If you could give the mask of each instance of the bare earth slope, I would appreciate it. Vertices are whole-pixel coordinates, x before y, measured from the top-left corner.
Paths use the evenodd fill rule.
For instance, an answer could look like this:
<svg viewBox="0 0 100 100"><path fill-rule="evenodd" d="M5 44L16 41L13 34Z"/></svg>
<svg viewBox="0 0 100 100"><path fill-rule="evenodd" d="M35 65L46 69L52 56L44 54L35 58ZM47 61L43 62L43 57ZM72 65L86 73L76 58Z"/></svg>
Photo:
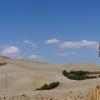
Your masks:
<svg viewBox="0 0 100 100"><path fill-rule="evenodd" d="M47 63L34 61L26 60L21 59L21 60L12 59L0 56L0 62L4 61L7 62L7 65L0 66L0 91L1 97L6 93L6 84L7 85L7 95L10 95L10 96L7 97L11 97L11 99L9 100L12 100L12 97L16 98L14 99L16 100L20 100L20 98L25 98L20 96L22 95L20 94L27 94L25 95L29 96L30 100L66 100L66 98L69 100L86 100L86 97L89 92L92 88L98 84L100 84L100 80L99 78L95 79L91 79L80 81L70 80L63 76L62 73L62 72L64 69L69 70L77 70L96 71L100 71L100 65L84 64L75 64L57 65L49 64ZM57 82L55 81L59 81L60 83L59 87L55 88L54 90L46 91L37 91L34 89L36 89L42 86L43 84L53 82ZM7 76L7 80L6 80L6 74ZM6 83L6 81L7 81L7 84ZM13 96L11 96L12 95L13 93ZM35 99L32 99L33 98ZM47 99L48 98L50 99Z"/></svg>

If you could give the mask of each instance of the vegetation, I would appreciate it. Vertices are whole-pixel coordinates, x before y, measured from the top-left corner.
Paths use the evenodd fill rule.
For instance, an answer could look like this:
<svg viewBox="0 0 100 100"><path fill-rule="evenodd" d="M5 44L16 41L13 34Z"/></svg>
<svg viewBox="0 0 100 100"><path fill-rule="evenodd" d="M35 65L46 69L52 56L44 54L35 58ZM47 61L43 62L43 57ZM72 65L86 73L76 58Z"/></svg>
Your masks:
<svg viewBox="0 0 100 100"><path fill-rule="evenodd" d="M0 63L0 66L6 65L8 63L6 62L2 62L4 63Z"/></svg>
<svg viewBox="0 0 100 100"><path fill-rule="evenodd" d="M85 79L92 79L92 78L97 78L100 77L100 73L97 73L97 74L99 74L98 76L96 74L93 74L94 72L88 72L88 71L70 71L70 72L67 72L66 70L63 70L62 74L68 78L73 80L85 80ZM96 73L96 72L95 73Z"/></svg>
<svg viewBox="0 0 100 100"><path fill-rule="evenodd" d="M35 89L38 90L50 90L55 88L59 86L59 82L55 82L48 84L44 84L41 88Z"/></svg>

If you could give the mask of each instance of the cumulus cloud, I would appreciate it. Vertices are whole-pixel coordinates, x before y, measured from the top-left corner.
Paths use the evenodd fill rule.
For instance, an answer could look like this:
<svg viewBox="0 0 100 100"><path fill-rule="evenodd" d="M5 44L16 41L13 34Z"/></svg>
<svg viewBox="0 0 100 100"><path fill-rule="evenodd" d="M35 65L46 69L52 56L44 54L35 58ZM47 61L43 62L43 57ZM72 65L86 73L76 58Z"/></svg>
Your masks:
<svg viewBox="0 0 100 100"><path fill-rule="evenodd" d="M34 48L38 46L30 40L25 40L24 43L29 45Z"/></svg>
<svg viewBox="0 0 100 100"><path fill-rule="evenodd" d="M90 47L94 48L98 48L99 43L95 41L86 40L76 41L66 41L64 42L59 40L55 38L54 39L50 39L46 41L46 44L52 44L50 45L55 44L61 48L84 48L82 47L90 48Z"/></svg>
<svg viewBox="0 0 100 100"><path fill-rule="evenodd" d="M29 56L29 58L34 59L39 59L43 58L35 54L33 54Z"/></svg>
<svg viewBox="0 0 100 100"><path fill-rule="evenodd" d="M80 48L84 47L91 48L89 47L96 48L98 47L98 42L94 41L82 40L80 41L68 42L64 42L58 45L63 48Z"/></svg>
<svg viewBox="0 0 100 100"><path fill-rule="evenodd" d="M61 52L63 53L59 53L55 55L62 56L66 56L75 55L77 53L73 52Z"/></svg>
<svg viewBox="0 0 100 100"><path fill-rule="evenodd" d="M20 51L18 47L14 46L11 46L7 47L3 50L1 54L6 56L10 56L18 54Z"/></svg>
<svg viewBox="0 0 100 100"><path fill-rule="evenodd" d="M46 42L44 43L49 44L56 44L60 43L60 40L59 40L55 38L51 39L46 40Z"/></svg>

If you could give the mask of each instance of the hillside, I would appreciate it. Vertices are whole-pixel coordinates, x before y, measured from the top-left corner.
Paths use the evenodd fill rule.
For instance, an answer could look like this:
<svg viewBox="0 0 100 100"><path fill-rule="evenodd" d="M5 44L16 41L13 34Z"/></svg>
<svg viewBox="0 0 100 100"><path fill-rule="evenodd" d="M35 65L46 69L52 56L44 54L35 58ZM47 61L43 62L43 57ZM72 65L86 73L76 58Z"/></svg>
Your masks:
<svg viewBox="0 0 100 100"><path fill-rule="evenodd" d="M3 94L6 92L6 73L7 75L7 90L8 94L28 93L32 94L31 93L33 92L35 94L39 94L43 96L45 94L51 95L54 97L55 97L54 93L59 95L60 92L61 96L59 98L63 96L64 97L62 94L64 93L68 93L68 91L74 91L69 94L74 93L75 93L74 96L77 92L77 94L81 93L79 91L83 92L85 96L92 88L98 84L100 84L100 80L99 78L91 79L80 81L72 80L68 79L62 75L62 71L65 69L70 71L71 70L78 70L95 71L100 71L100 65L86 64L72 64L60 65L50 64L42 62L26 60L22 59L13 59L4 57L0 57L0 61L7 62L7 64L2 66L0 66L0 93ZM58 81L60 82L60 85L56 88L54 90L50 90L50 92L46 91L37 91L35 90L43 85L43 84L53 82L55 82ZM78 99L81 100L85 100L83 99ZM36 100L40 100L42 99L38 99ZM56 100L60 100L62 99L58 99ZM44 98L43 100L45 100Z"/></svg>

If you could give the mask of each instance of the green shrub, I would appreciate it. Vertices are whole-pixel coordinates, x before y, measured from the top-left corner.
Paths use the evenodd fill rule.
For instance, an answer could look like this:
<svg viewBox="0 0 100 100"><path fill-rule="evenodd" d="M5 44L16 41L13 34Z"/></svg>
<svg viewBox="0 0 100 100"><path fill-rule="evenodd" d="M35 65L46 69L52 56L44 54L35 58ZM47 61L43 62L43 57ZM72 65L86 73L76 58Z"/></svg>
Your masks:
<svg viewBox="0 0 100 100"><path fill-rule="evenodd" d="M69 73L65 70L62 71L64 72L62 72L64 76L68 76Z"/></svg>
<svg viewBox="0 0 100 100"><path fill-rule="evenodd" d="M62 74L68 78L74 80L83 80L88 79L97 78L97 76L90 76L90 72L86 71L72 71L68 72L65 70L63 70Z"/></svg>
<svg viewBox="0 0 100 100"><path fill-rule="evenodd" d="M98 76L99 78L100 76L100 75Z"/></svg>
<svg viewBox="0 0 100 100"><path fill-rule="evenodd" d="M2 62L4 63L0 63L0 66L6 65L8 63L6 62Z"/></svg>
<svg viewBox="0 0 100 100"><path fill-rule="evenodd" d="M88 74L88 72L86 71L70 71L70 73L68 74L80 75L80 76Z"/></svg>
<svg viewBox="0 0 100 100"><path fill-rule="evenodd" d="M52 82L54 83L50 83L48 86L48 84L44 84L41 88L35 89L38 90L50 90L55 88L58 87L59 83L60 82Z"/></svg>

